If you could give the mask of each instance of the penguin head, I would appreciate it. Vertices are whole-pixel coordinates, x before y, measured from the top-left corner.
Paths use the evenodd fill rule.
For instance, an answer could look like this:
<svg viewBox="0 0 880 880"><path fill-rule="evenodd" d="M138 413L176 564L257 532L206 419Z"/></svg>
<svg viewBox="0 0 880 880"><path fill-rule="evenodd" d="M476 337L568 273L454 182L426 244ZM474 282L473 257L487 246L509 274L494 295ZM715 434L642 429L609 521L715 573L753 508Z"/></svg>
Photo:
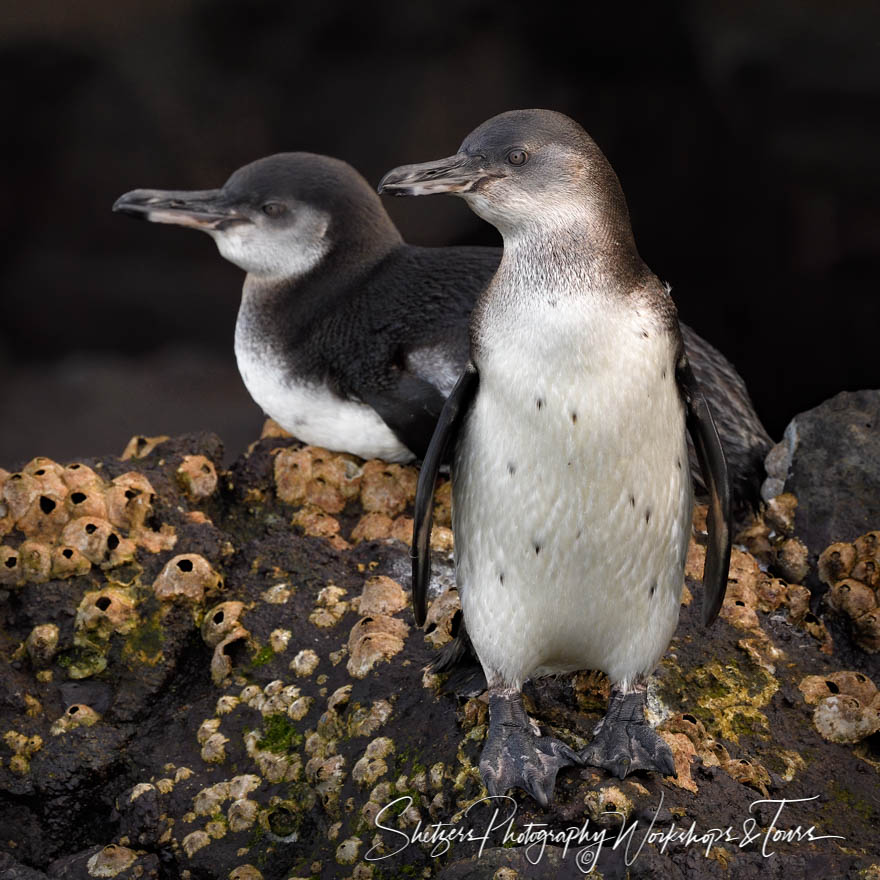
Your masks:
<svg viewBox="0 0 880 880"><path fill-rule="evenodd" d="M152 221L185 226L206 232L213 237L222 256L252 275L269 279L291 279L308 275L334 247L363 255L372 250L384 251L400 242L399 234L370 186L353 168L338 159L306 153L283 153L259 159L235 171L220 189L199 191L134 190L118 198L112 210Z"/></svg>
<svg viewBox="0 0 880 880"><path fill-rule="evenodd" d="M574 220L603 220L620 217L629 225L625 201L616 175L597 145L577 123L561 113L545 110L521 110L502 113L481 124L465 138L457 154L438 161L402 166L387 173L380 183L378 191L396 195L421 195L447 193L463 197L477 214L500 229L505 234L520 232L538 225L563 225Z"/></svg>

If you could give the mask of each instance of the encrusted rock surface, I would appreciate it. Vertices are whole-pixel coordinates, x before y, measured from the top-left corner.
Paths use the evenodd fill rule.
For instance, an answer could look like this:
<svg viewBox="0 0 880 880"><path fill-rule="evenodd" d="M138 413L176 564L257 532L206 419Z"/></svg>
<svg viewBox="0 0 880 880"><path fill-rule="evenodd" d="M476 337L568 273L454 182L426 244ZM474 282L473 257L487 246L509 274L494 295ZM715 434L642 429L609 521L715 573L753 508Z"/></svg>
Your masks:
<svg viewBox="0 0 880 880"><path fill-rule="evenodd" d="M123 457L61 465L40 458L0 477L0 878L349 878L580 877L598 850L597 877L870 877L880 861L875 830L880 819L879 658L859 621L875 607L877 585L864 529L822 557L826 582L851 586L818 606L803 585L797 506L782 499L746 529L733 555L730 587L719 621L707 632L698 623L704 513L697 510L681 623L652 687L650 706L675 756L677 779L640 774L619 781L592 767L561 773L554 805L546 812L518 791L499 810L518 809L512 823L480 839L494 818L476 771L489 717L483 698L459 698L423 668L452 637L458 600L452 592L431 608L427 635L414 628L409 596L408 534L416 471L408 468L312 449L271 431L225 472L219 441L211 435L133 440ZM608 686L601 675L586 672L528 685L525 705L544 730L582 748L603 712ZM435 566L439 585L449 586L449 490L443 482L436 494ZM525 841L530 821L560 835L585 823L603 842ZM458 840L403 843L438 821ZM621 824L634 830L628 851L611 843ZM653 820L655 836L635 855ZM693 822L696 841L681 841Z"/></svg>
<svg viewBox="0 0 880 880"><path fill-rule="evenodd" d="M810 550L812 564L825 547L834 542L849 541L877 526L880 521L880 389L840 393L811 410L797 415L786 428L782 441L771 450L766 459L767 479L762 490L765 500L787 491L799 500L795 517L798 535Z"/></svg>

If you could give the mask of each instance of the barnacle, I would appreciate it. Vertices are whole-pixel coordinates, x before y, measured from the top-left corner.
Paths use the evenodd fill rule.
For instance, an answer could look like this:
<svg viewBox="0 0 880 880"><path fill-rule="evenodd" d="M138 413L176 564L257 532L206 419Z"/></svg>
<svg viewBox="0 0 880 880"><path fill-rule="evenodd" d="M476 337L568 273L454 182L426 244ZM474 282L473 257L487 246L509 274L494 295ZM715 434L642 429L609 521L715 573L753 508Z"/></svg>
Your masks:
<svg viewBox="0 0 880 880"><path fill-rule="evenodd" d="M52 661L58 649L59 635L59 627L52 622L34 627L24 643L32 664L36 667L48 666Z"/></svg>
<svg viewBox="0 0 880 880"><path fill-rule="evenodd" d="M206 591L213 591L221 589L223 585L223 579L203 556L191 553L175 556L165 565L153 584L155 595L162 600L172 600L179 597L199 603L203 602Z"/></svg>
<svg viewBox="0 0 880 880"><path fill-rule="evenodd" d="M100 720L100 715L88 705L77 703L69 706L61 717L52 725L51 732L54 736L75 728L85 726L92 726Z"/></svg>
<svg viewBox="0 0 880 880"><path fill-rule="evenodd" d="M192 499L198 501L203 500L214 494L218 485L218 476L214 465L205 455L186 455L176 473L177 478L187 495Z"/></svg>
<svg viewBox="0 0 880 880"><path fill-rule="evenodd" d="M403 512L407 505L414 500L418 476L417 472L414 468L397 464L391 464L378 460L370 460L364 464L360 495L364 511L384 514L392 518Z"/></svg>
<svg viewBox="0 0 880 880"><path fill-rule="evenodd" d="M355 600L352 604L357 603L356 610L362 615L372 615L377 614L392 615L406 607L408 600L407 594L397 582L386 576L374 576L366 581L360 598Z"/></svg>
<svg viewBox="0 0 880 880"><path fill-rule="evenodd" d="M389 660L403 649L405 638L409 628L403 621L384 615L375 615L360 619L352 629L348 644L350 656L347 666L348 673L356 678L364 678L377 663Z"/></svg>

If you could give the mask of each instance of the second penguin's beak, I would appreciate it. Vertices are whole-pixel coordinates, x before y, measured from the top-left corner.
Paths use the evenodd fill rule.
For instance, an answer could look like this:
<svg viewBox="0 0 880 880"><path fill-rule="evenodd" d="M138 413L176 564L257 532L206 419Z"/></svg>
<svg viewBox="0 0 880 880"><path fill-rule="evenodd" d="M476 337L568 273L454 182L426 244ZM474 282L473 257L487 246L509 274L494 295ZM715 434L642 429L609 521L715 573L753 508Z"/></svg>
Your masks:
<svg viewBox="0 0 880 880"><path fill-rule="evenodd" d="M378 192L401 196L408 195L428 195L438 193L465 194L473 190L477 185L490 176L483 168L484 160L483 156L460 153L444 159L423 163L400 166L388 172L379 183Z"/></svg>
<svg viewBox="0 0 880 880"><path fill-rule="evenodd" d="M238 211L222 190L190 191L171 191L138 189L120 196L113 205L113 211L159 223L179 225L207 231L219 230L232 223L247 221L247 217Z"/></svg>

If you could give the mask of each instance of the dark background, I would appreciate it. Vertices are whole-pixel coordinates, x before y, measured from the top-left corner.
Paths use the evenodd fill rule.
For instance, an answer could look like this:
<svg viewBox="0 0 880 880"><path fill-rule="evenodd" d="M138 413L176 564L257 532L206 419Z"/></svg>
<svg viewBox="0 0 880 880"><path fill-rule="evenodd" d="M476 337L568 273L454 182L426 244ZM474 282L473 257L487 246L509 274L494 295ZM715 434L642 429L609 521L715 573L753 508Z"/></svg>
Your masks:
<svg viewBox="0 0 880 880"><path fill-rule="evenodd" d="M243 273L220 258L209 237L178 228L136 223L109 211L117 195L136 187L196 189L218 187L234 169L258 157L282 150L308 150L346 158L374 184L391 166L449 155L472 128L496 112L530 105L559 109L580 121L605 151L624 184L641 253L658 276L671 282L682 317L727 354L746 378L760 414L775 438L794 414L841 390L878 386L878 270L880 266L880 8L875 2L829 3L817 0L713 3L569 4L565 12L547 3L476 2L349 4L226 0L78 0L5 0L0 15L0 222L5 253L0 269L0 466L13 468L37 453L64 459L120 451L130 435L217 430L234 456L258 435L261 417L237 378L231 340ZM496 234L453 198L386 201L407 239L420 244L496 243Z"/></svg>

